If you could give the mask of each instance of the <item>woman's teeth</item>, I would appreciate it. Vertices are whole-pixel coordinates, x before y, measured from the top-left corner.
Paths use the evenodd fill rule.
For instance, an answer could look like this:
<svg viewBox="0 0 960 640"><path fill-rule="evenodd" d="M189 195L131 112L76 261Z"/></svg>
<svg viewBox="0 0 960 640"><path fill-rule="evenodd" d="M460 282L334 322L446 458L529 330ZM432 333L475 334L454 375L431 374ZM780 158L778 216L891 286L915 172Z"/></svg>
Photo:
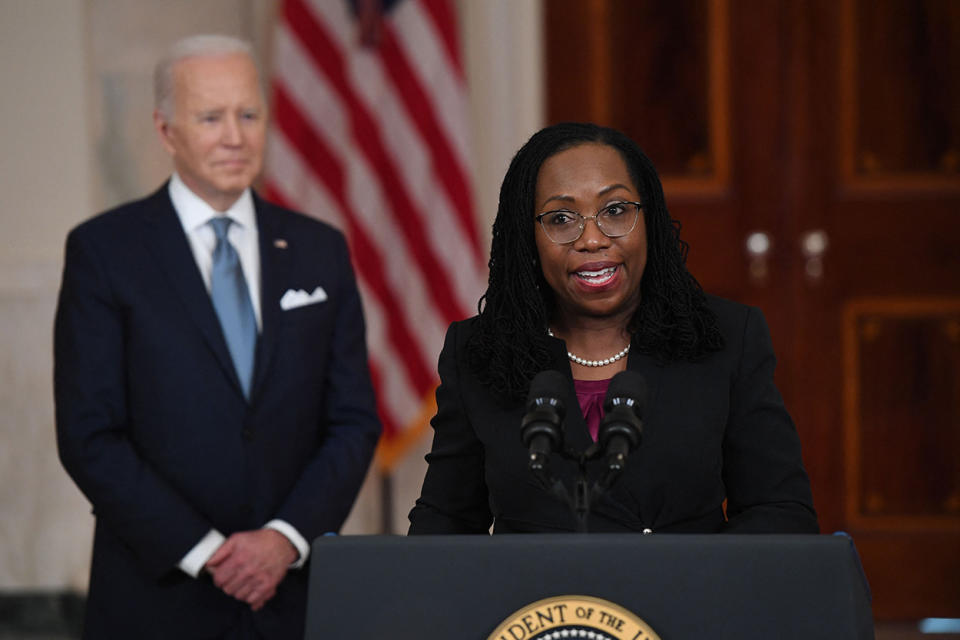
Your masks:
<svg viewBox="0 0 960 640"><path fill-rule="evenodd" d="M576 276L592 285L597 285L604 284L612 278L616 271L617 267L614 266L595 271L580 271L576 272Z"/></svg>

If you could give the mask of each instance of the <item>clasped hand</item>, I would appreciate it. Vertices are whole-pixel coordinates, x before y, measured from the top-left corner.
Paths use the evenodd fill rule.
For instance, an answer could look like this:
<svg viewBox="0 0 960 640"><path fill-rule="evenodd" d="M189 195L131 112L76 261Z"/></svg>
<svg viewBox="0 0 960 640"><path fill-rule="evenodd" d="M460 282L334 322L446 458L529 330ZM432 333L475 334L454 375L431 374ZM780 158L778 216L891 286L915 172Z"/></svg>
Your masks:
<svg viewBox="0 0 960 640"><path fill-rule="evenodd" d="M261 609L267 601L275 595L277 586L284 577L289 566L297 557L297 551L285 536L272 528L233 533L207 561L205 568L211 575L215 585L229 595L250 605L253 611Z"/></svg>

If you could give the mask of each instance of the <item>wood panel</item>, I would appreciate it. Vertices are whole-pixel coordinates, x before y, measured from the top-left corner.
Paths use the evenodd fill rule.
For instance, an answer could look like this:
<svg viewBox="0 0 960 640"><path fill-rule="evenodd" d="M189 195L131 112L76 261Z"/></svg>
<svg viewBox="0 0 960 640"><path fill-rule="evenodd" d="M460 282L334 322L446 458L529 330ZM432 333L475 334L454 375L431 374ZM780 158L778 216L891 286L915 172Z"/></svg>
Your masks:
<svg viewBox="0 0 960 640"><path fill-rule="evenodd" d="M952 427L960 423L960 298L934 299L899 299L879 298L848 301L844 314L845 396L844 424L847 486L846 520L849 525L865 531L927 530L960 532L960 430Z"/></svg>
<svg viewBox="0 0 960 640"><path fill-rule="evenodd" d="M841 14L841 100L843 119L841 158L845 187L853 191L908 189L935 192L960 190L960 76L960 17L952 0L886 0L882 2L843 0Z"/></svg>
<svg viewBox="0 0 960 640"><path fill-rule="evenodd" d="M794 280L796 318L791 366L799 370L797 419L803 426L816 503L825 530L844 529L856 540L873 593L876 618L960 617L960 528L951 506L960 428L952 380L957 374L957 361L940 323L949 321L960 293L960 259L956 247L960 232L958 176L941 171L917 151L929 143L906 143L903 136L931 141L929 115L909 95L884 99L885 92L916 93L919 76L933 77L942 60L932 61L916 10L938 4L896 0L845 0L808 6L809 43L801 73L816 81L793 114L815 141L803 155L802 205L795 213L797 232L820 228L830 240L819 279L809 280L797 264ZM928 83L927 88L942 103L954 101L949 81ZM938 9L960 17L959 4L940 2ZM907 39L889 32L898 30L915 33ZM866 154L880 158L874 165Z"/></svg>
<svg viewBox="0 0 960 640"><path fill-rule="evenodd" d="M655 163L667 189L677 197L718 195L727 189L730 172L728 7L727 0L690 0L684 3L664 2L630 2L610 0L555 0L548 4L546 16L548 40L548 83L552 88L548 103L548 121L555 122L570 120L613 124L638 141Z"/></svg>

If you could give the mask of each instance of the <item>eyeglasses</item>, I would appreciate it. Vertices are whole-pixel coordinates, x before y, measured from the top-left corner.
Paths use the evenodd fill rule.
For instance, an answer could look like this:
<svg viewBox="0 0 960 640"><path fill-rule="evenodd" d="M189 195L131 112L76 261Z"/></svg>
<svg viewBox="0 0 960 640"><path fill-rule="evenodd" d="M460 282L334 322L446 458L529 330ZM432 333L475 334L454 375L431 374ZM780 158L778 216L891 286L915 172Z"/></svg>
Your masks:
<svg viewBox="0 0 960 640"><path fill-rule="evenodd" d="M642 206L639 202L616 202L606 206L592 216L583 216L576 212L564 209L549 211L538 215L534 218L540 224L548 238L553 242L559 244L566 244L574 242L583 235L587 219L594 219L600 231L608 237L613 238L624 236L632 231L636 226Z"/></svg>

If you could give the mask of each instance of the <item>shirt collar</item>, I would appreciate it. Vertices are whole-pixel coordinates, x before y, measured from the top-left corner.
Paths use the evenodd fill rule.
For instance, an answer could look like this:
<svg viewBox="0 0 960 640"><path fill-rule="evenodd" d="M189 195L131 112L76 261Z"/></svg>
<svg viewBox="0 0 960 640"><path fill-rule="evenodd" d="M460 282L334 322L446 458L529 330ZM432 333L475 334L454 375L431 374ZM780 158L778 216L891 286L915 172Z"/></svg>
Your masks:
<svg viewBox="0 0 960 640"><path fill-rule="evenodd" d="M189 233L207 224L210 219L216 216L224 215L230 218L239 226L247 230L256 230L256 222L251 188L247 188L228 210L222 213L214 209L187 186L180 177L177 172L173 172L169 184L168 191L175 210L185 231Z"/></svg>

